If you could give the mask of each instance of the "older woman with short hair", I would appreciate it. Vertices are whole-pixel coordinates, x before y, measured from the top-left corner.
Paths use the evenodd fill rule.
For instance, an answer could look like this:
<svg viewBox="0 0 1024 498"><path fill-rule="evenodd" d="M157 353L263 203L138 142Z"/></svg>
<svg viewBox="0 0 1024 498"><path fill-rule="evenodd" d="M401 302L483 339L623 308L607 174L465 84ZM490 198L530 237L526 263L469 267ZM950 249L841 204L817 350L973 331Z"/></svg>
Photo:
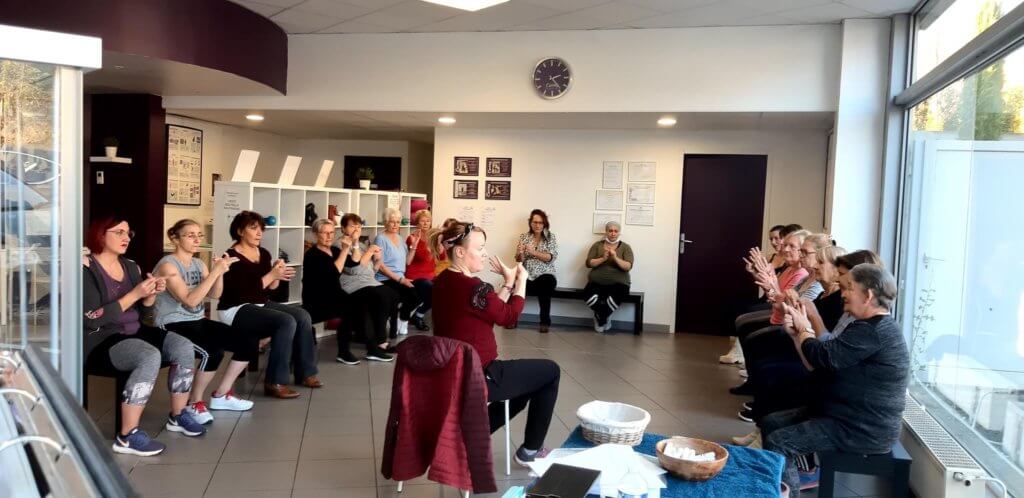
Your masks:
<svg viewBox="0 0 1024 498"><path fill-rule="evenodd" d="M397 321L392 320L391 337L408 334L408 323L413 313L420 303L419 296L412 281L405 274L407 266L413 255L400 238L399 229L402 216L400 210L389 208L384 212L385 222L385 231L377 235L374 241L374 245L381 248L381 264L378 268L377 280L397 292L400 298L399 310Z"/></svg>
<svg viewBox="0 0 1024 498"><path fill-rule="evenodd" d="M605 237L593 244L589 249L585 264L590 271L584 292L590 296L586 303L594 312L594 328L596 332L603 333L611 328L610 317L629 293L631 281L629 273L634 266L634 256L632 248L620 240L621 226L617 221L608 221L605 226Z"/></svg>
<svg viewBox="0 0 1024 498"><path fill-rule="evenodd" d="M411 280L419 298L420 304L412 314L410 322L420 331L429 331L430 329L424 319L425 314L431 309L431 299L436 261L428 247L432 221L432 215L429 210L421 209L412 216L416 227L405 240L409 250L408 261L405 276Z"/></svg>
<svg viewBox="0 0 1024 498"><path fill-rule="evenodd" d="M833 450L859 454L883 454L891 451L900 434L909 374L909 355L903 335L890 313L897 294L897 283L891 273L878 265L860 264L850 271L850 285L843 289L844 309L857 319L839 337L826 341L818 340L801 303L796 307L786 306L786 328L802 361L809 370L822 371L831 374L818 411L801 408L773 413L762 419L765 448L787 457L783 480L799 498L800 481L795 462L799 456L815 452Z"/></svg>

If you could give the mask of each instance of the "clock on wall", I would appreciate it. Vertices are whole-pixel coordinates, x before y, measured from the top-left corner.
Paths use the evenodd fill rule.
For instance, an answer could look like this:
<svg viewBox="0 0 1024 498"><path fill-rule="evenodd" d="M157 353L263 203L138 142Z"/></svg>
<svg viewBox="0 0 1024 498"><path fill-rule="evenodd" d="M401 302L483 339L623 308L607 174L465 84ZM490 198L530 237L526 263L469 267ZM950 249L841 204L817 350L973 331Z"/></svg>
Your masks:
<svg viewBox="0 0 1024 498"><path fill-rule="evenodd" d="M541 60L537 63L533 72L533 85L538 95L543 98L548 99L556 99L564 95L570 88L572 81L572 77L570 69L567 63L562 59L555 57L549 57Z"/></svg>

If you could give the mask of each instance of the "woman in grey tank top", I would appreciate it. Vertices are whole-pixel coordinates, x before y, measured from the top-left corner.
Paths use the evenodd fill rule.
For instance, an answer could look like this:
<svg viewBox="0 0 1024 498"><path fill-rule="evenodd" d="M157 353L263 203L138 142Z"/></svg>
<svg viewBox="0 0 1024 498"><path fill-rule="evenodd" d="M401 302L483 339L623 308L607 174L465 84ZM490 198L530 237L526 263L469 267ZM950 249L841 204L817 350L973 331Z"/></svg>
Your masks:
<svg viewBox="0 0 1024 498"><path fill-rule="evenodd" d="M156 303L156 325L189 338L206 356L201 365L201 371L196 374L187 409L201 424L209 423L214 419L209 410L245 411L252 408L253 402L236 397L232 385L257 352L259 338L223 323L205 318L205 298L219 298L223 288L223 276L237 259L225 256L213 259L213 269L208 269L202 261L193 256L199 251L204 235L198 223L184 218L170 228L167 234L175 249L173 253L166 256L157 263L154 274L167 279L167 292L158 295ZM210 405L204 402L204 392L216 373L223 358L225 350L233 352L232 358L218 387L212 392Z"/></svg>

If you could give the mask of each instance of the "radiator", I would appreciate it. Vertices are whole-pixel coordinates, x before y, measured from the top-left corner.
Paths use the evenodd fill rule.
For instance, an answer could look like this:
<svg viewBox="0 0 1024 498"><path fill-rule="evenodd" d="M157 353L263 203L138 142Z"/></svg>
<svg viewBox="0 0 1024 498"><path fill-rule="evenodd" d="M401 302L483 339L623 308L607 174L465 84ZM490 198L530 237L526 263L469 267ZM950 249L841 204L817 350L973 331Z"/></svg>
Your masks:
<svg viewBox="0 0 1024 498"><path fill-rule="evenodd" d="M985 482L974 482L955 479L953 474L960 473L967 475L988 475L959 443L955 441L921 405L908 394L906 398L906 408L903 416L905 429L901 437L901 442L913 459L910 482L911 488L918 497L927 498L984 498L986 487Z"/></svg>

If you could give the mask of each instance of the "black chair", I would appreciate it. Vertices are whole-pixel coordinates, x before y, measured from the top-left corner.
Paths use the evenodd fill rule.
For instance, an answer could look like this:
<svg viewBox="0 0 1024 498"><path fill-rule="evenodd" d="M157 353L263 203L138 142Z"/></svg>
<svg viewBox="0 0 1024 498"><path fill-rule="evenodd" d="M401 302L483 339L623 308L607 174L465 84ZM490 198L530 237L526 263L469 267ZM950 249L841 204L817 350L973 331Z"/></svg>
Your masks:
<svg viewBox="0 0 1024 498"><path fill-rule="evenodd" d="M833 451L818 452L819 467L821 471L818 492L818 498L833 498L835 479L835 472L880 476L888 478L890 482L890 497L895 498L905 498L909 496L909 481L912 458L898 440L889 453L876 455L866 455Z"/></svg>
<svg viewBox="0 0 1024 498"><path fill-rule="evenodd" d="M114 430L116 434L121 430L122 414L120 409L121 401L120 397L124 390L130 373L114 369L90 369L86 367L83 394L83 408L88 409L88 376L106 377L115 379L114 403L113 410L115 415ZM170 362L161 362L161 369L169 367Z"/></svg>

